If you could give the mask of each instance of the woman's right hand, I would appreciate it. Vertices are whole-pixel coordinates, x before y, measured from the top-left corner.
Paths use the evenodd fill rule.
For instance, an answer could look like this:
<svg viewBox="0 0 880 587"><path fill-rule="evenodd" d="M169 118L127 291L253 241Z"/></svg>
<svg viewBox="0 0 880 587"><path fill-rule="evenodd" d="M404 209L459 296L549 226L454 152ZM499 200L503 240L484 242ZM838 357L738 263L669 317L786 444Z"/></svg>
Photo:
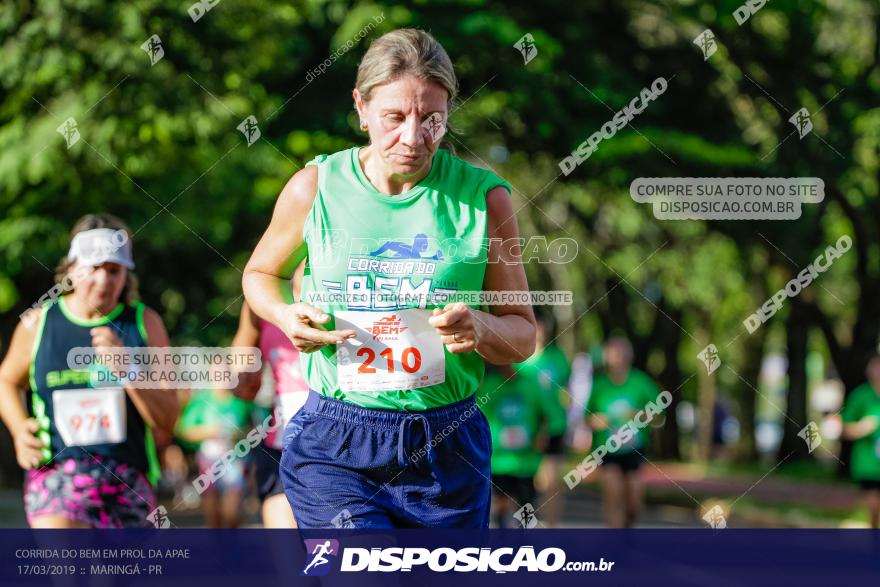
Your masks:
<svg viewBox="0 0 880 587"><path fill-rule="evenodd" d="M28 418L21 421L20 425L12 432L17 463L25 470L29 470L38 467L42 458L41 449L44 447L42 442L36 437L36 433L40 430L37 421L33 418Z"/></svg>
<svg viewBox="0 0 880 587"><path fill-rule="evenodd" d="M877 417L869 415L862 418L858 423L860 430L860 436L863 437L869 436L877 430L879 422Z"/></svg>
<svg viewBox="0 0 880 587"><path fill-rule="evenodd" d="M281 313L281 324L284 331L300 352L309 353L314 352L329 344L340 344L345 340L356 336L356 332L352 329L327 331L321 326L331 320L329 315L309 304L300 302L286 306Z"/></svg>
<svg viewBox="0 0 880 587"><path fill-rule="evenodd" d="M594 413L590 415L590 426L595 430L605 430L610 427L609 422L607 417L603 414Z"/></svg>

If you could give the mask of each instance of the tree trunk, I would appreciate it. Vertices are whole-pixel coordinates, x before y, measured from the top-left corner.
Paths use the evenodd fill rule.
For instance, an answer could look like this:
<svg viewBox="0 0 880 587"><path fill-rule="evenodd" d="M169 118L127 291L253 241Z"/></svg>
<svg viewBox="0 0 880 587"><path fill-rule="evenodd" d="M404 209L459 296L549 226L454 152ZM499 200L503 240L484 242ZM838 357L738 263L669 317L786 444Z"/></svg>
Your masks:
<svg viewBox="0 0 880 587"><path fill-rule="evenodd" d="M697 366L698 392L697 401L698 407L697 430L697 448L696 452L698 461L704 463L708 462L711 456L714 419L714 408L716 400L715 377L714 373L710 375L706 367L701 364ZM696 337L702 350L709 344L708 334L702 328L697 331Z"/></svg>
<svg viewBox="0 0 880 587"><path fill-rule="evenodd" d="M659 376L659 382L662 389L672 392L672 403L667 407L665 422L659 431L657 447L658 456L662 459L681 459L681 454L679 440L679 430L677 421L676 412L683 391L681 387L683 380L682 372L678 360L678 355L682 337L682 331L674 322L659 314L659 322L656 329L658 336L658 342L664 353L664 367ZM667 308L663 310L676 322L680 324L682 320L681 310ZM665 305L661 302L661 309Z"/></svg>
<svg viewBox="0 0 880 587"><path fill-rule="evenodd" d="M746 383L741 382L737 387L738 404L740 408L740 436L736 452L736 459L741 462L755 462L759 459L755 434L756 404L760 373L762 367L767 328L759 328L759 330L749 336L745 345L745 361L741 374Z"/></svg>
<svg viewBox="0 0 880 587"><path fill-rule="evenodd" d="M786 459L790 461L799 460L808 460L810 456L807 444L798 434L808 423L807 408L807 394L806 363L809 310L800 298L795 297L790 300L791 305L786 323L788 370L788 383L786 411L783 427L783 436L778 455L779 460Z"/></svg>

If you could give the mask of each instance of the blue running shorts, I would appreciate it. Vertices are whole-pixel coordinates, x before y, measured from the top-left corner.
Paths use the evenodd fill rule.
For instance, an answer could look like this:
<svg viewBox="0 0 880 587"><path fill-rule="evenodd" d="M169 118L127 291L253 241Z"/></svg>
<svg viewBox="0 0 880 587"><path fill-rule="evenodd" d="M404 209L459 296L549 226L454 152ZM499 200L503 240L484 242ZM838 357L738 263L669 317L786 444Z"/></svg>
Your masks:
<svg viewBox="0 0 880 587"><path fill-rule="evenodd" d="M281 476L285 493L292 506L299 528L386 528L397 527L486 528L489 523L491 435L487 421L472 397L450 405L418 412L372 409L324 397L311 390L306 403L285 427L281 465Z"/></svg>

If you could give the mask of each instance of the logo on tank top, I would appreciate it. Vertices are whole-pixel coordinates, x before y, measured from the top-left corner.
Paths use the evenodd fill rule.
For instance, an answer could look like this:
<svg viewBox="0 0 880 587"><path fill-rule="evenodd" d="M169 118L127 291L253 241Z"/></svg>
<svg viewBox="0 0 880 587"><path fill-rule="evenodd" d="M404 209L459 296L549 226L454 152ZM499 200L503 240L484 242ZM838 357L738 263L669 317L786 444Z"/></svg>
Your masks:
<svg viewBox="0 0 880 587"><path fill-rule="evenodd" d="M91 379L91 371L87 370L80 370L67 369L63 370L55 370L46 372L46 387L56 387L73 384L78 385L89 383Z"/></svg>
<svg viewBox="0 0 880 587"><path fill-rule="evenodd" d="M373 324L366 330L372 334L374 340L386 341L397 340L399 334L407 330L407 326L401 326L401 318L395 314L392 315L373 322Z"/></svg>
<svg viewBox="0 0 880 587"><path fill-rule="evenodd" d="M427 234L418 233L412 239L388 240L363 243L360 254L350 254L346 267L345 281L322 280L321 285L333 296L337 296L348 310L392 311L410 308L425 308L435 296L447 296L458 291L457 282L450 279L438 280L439 261L448 262L441 247L432 246L432 240ZM393 336L401 333L400 325L389 322L376 322L371 332L376 340L379 336ZM393 316L398 322L400 317Z"/></svg>
<svg viewBox="0 0 880 587"><path fill-rule="evenodd" d="M428 250L428 236L420 232L414 238L411 246L402 241L387 241L374 251L368 254L372 257L379 257L383 256L388 257L386 253L390 253L390 258L405 259L422 259L443 260L443 252L438 248L434 254L429 256L423 256L422 253Z"/></svg>

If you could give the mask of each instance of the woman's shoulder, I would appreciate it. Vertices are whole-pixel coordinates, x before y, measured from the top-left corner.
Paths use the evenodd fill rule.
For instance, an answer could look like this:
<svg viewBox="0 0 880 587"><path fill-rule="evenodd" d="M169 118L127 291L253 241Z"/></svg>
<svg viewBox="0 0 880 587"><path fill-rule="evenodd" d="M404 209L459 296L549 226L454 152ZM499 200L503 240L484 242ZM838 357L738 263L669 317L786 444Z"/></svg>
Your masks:
<svg viewBox="0 0 880 587"><path fill-rule="evenodd" d="M594 375L593 381L592 383L594 391L605 386L610 385L611 381L607 374L603 370Z"/></svg>
<svg viewBox="0 0 880 587"><path fill-rule="evenodd" d="M276 203L274 215L286 218L296 217L307 213L311 207L318 191L319 179L318 167L309 163L292 175L282 190Z"/></svg>
<svg viewBox="0 0 880 587"><path fill-rule="evenodd" d="M876 395L870 383L868 382L864 382L853 389L848 398L847 399L848 402L857 401L863 401L866 397L870 397L870 395Z"/></svg>
<svg viewBox="0 0 880 587"><path fill-rule="evenodd" d="M332 177L345 177L351 168L354 155L359 147L356 146L331 153L325 153L317 154L292 176L282 194L287 201L292 200L295 208L301 211L306 211L311 208L313 202L318 193L326 189L327 180ZM284 192L288 192L285 197Z"/></svg>
<svg viewBox="0 0 880 587"><path fill-rule="evenodd" d="M303 169L307 169L309 167L331 164L341 161L348 161L352 154L352 151L356 150L360 147L354 146L331 153L323 153L315 155L312 159L306 162Z"/></svg>
<svg viewBox="0 0 880 587"><path fill-rule="evenodd" d="M509 194L511 190L511 185L493 170L478 166L455 155L443 148L442 155L443 159L440 163L445 166L444 175L460 183L462 188L459 193L474 193L484 196L496 187L503 187Z"/></svg>
<svg viewBox="0 0 880 587"><path fill-rule="evenodd" d="M133 300L126 305L134 312L136 323L144 341L154 341L158 338L162 339L167 338L163 320L159 312L143 303L141 300Z"/></svg>
<svg viewBox="0 0 880 587"><path fill-rule="evenodd" d="M438 150L438 154L441 158L441 163L447 167L447 170L451 172L477 176L483 176L487 174L495 175L492 171L474 164L462 158L448 150L441 147Z"/></svg>
<svg viewBox="0 0 880 587"><path fill-rule="evenodd" d="M630 371L632 378L640 383L647 383L654 384L654 380L652 376L646 372L636 367L631 367Z"/></svg>
<svg viewBox="0 0 880 587"><path fill-rule="evenodd" d="M146 318L152 320L159 317L158 312L145 304L141 299L134 299L128 302L122 301L131 310Z"/></svg>

